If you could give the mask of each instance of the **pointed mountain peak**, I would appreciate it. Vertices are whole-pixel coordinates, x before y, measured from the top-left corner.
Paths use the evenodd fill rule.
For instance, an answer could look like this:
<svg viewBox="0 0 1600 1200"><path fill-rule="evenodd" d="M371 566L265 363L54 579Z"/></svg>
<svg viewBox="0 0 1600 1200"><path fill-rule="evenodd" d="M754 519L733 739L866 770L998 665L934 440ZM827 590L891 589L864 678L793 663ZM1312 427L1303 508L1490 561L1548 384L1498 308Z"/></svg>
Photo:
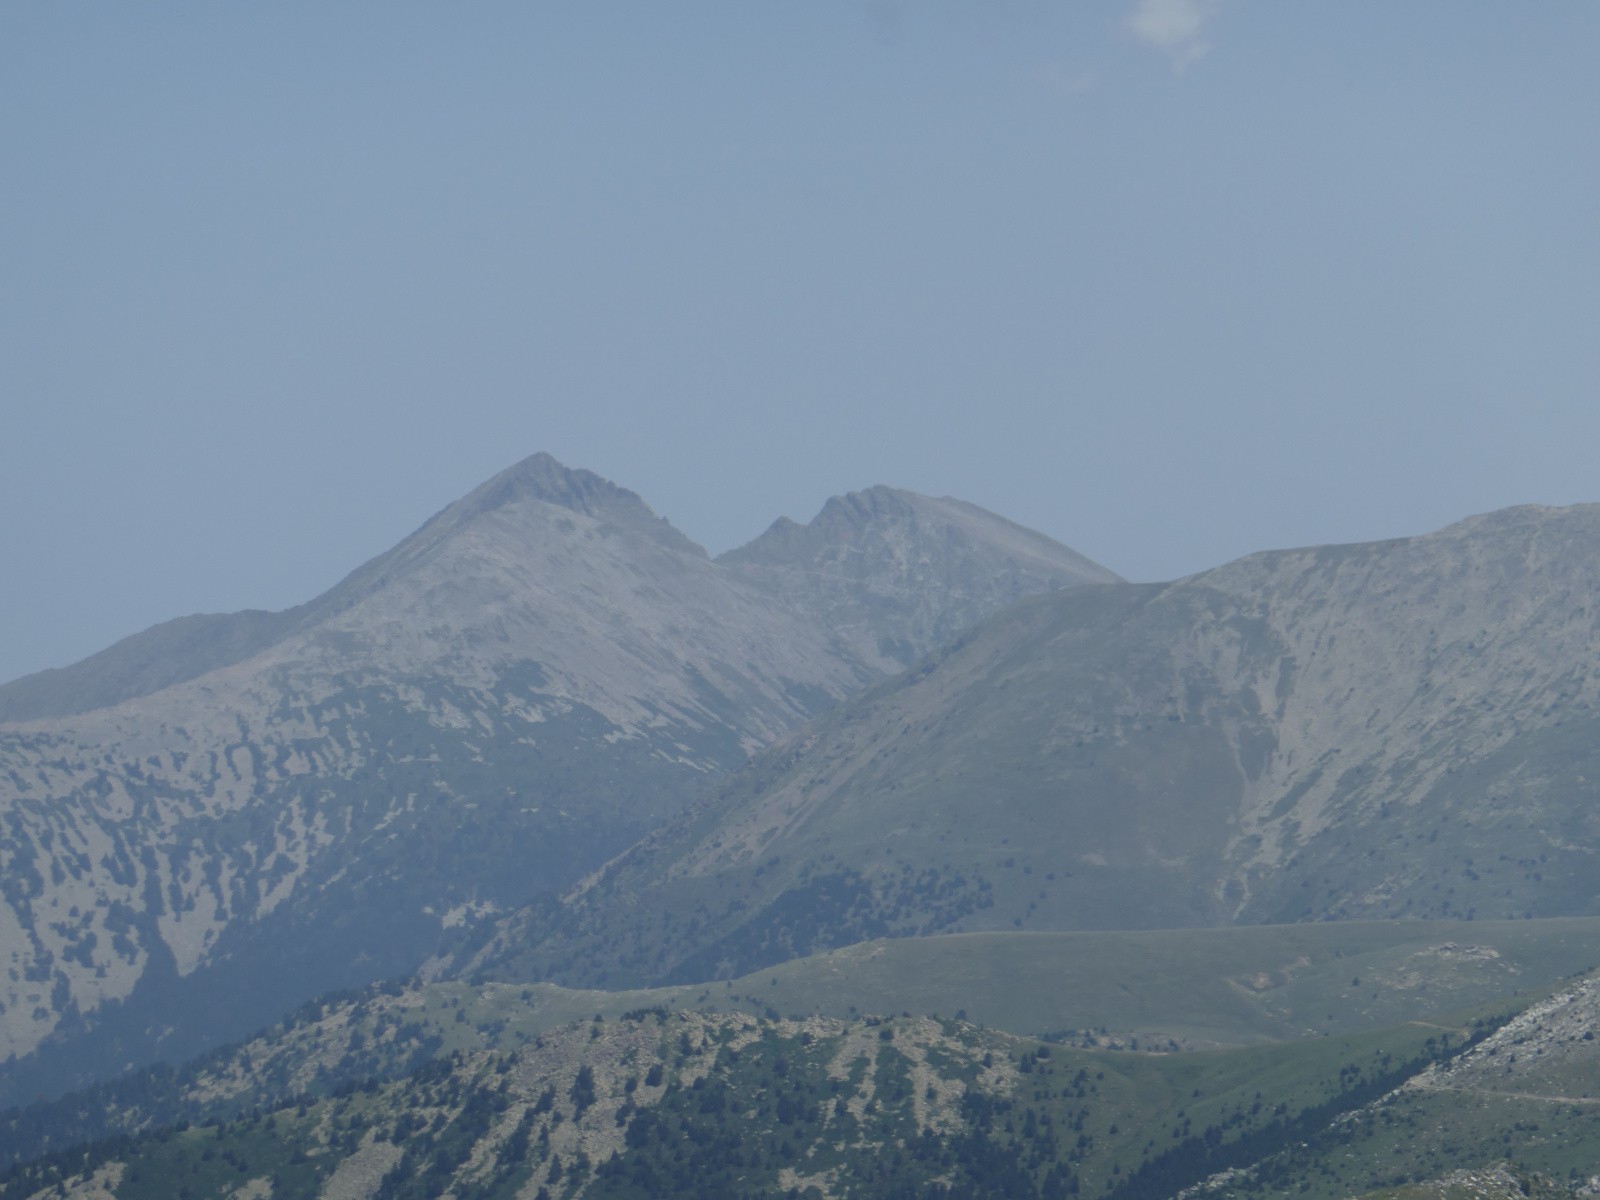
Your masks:
<svg viewBox="0 0 1600 1200"><path fill-rule="evenodd" d="M504 470L442 510L390 550L362 565L329 591L301 608L306 625L343 611L367 596L391 586L460 544L461 535L485 518L503 518L494 537L505 553L485 559L485 568L493 575L508 558L522 560L539 540L567 537L572 525L552 528L547 509L542 515L530 510L553 506L595 521L602 527L638 535L668 550L704 559L707 553L659 516L637 495L587 470L569 468L542 451ZM483 551L469 548L467 562Z"/></svg>
<svg viewBox="0 0 1600 1200"><path fill-rule="evenodd" d="M525 499L541 500L588 516L620 514L649 516L652 520L656 516L636 493L620 487L589 470L568 468L551 455L541 451L496 474L462 499L461 506L475 514L494 510Z"/></svg>
<svg viewBox="0 0 1600 1200"><path fill-rule="evenodd" d="M486 515L535 503L555 506L643 537L664 548L705 560L706 552L659 516L637 495L588 470L568 468L543 451L505 469L436 514L397 545L360 566L324 594L285 611L193 615L170 621L132 636L80 662L0 684L0 723L81 713L148 694L241 661L352 606L401 579L446 549L467 526ZM546 534L549 526L530 521L528 528Z"/></svg>
<svg viewBox="0 0 1600 1200"><path fill-rule="evenodd" d="M651 509L639 495L585 469L566 467L550 454L540 451L494 476L453 506L456 525L484 514L531 500L551 504L594 519L617 523L677 549L703 556L704 551Z"/></svg>

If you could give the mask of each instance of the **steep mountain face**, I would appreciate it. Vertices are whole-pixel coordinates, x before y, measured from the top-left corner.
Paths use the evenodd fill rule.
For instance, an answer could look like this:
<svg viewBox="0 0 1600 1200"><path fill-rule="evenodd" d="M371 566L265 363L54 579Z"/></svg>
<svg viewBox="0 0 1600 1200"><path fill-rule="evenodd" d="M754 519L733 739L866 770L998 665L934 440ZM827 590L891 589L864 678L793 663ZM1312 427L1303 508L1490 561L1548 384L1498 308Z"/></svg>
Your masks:
<svg viewBox="0 0 1600 1200"><path fill-rule="evenodd" d="M570 882L681 810L709 777L743 764L749 754L883 673L803 607L715 562L628 491L540 454L490 480L323 596L285 614L238 614L158 628L10 699L42 715L0 726L0 1055L26 1055L53 1033L49 1047L0 1075L0 1098L68 1087L76 1076L237 1036L326 989L410 971L476 920ZM216 635L167 658L168 647L190 627ZM889 622L887 635L914 645L920 633Z"/></svg>
<svg viewBox="0 0 1600 1200"><path fill-rule="evenodd" d="M1120 582L1119 576L1049 539L970 504L946 497L937 499L885 486L830 499L816 518L804 526L781 517L760 538L718 559L742 578L785 595L838 633L855 655L886 672L902 670L982 618L1030 595L1079 584Z"/></svg>
<svg viewBox="0 0 1600 1200"><path fill-rule="evenodd" d="M619 858L565 900L513 919L478 968L575 982L712 978L869 937L1008 928L1106 929L1380 917L1516 917L1600 912L1594 865L1600 841L1600 617L1600 507L1508 510L1410 540L1261 554L1173 584L1090 587L1031 599L986 622L936 659L830 714L747 769L704 806Z"/></svg>

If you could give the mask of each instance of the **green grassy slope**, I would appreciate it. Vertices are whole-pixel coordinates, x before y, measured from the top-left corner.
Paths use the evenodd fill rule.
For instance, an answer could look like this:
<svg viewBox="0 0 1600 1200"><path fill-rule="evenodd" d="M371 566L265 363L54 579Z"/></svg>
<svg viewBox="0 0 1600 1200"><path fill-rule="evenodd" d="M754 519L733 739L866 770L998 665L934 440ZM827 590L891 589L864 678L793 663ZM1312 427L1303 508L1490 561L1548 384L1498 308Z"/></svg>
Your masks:
<svg viewBox="0 0 1600 1200"><path fill-rule="evenodd" d="M876 941L772 967L735 982L700 988L698 1003L715 1002L719 992L757 996L782 1012L957 1012L996 1027L1033 1034L1096 1030L1201 1045L1231 1045L1357 1030L1414 1020L1548 985L1600 963L1600 918L1511 922L1359 922L1168 931L978 934Z"/></svg>

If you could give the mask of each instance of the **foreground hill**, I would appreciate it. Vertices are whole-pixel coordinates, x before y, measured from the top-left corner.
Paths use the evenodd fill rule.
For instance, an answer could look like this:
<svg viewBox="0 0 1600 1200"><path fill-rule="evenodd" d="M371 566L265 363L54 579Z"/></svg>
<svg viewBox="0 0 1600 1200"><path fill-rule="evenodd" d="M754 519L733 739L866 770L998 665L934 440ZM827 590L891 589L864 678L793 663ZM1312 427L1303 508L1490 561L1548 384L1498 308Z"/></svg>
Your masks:
<svg viewBox="0 0 1600 1200"><path fill-rule="evenodd" d="M1505 922L1352 922L1123 933L994 933L879 941L795 961L724 983L619 991L565 989L549 984L387 983L314 1002L247 1041L182 1066L146 1069L27 1109L0 1112L0 1168L75 1144L172 1125L228 1119L298 1097L325 1097L365 1080L398 1078L441 1054L518 1048L562 1024L599 1015L608 1021L642 1009L769 1017L853 1019L871 1013L941 1014L1062 1045L1143 1053L1240 1047L1368 1033L1407 1023L1436 1027L1460 1012L1537 995L1600 961L1600 918Z"/></svg>
<svg viewBox="0 0 1600 1200"><path fill-rule="evenodd" d="M64 1152L21 1168L0 1184L0 1195L102 1197L384 1197L629 1197L778 1196L843 1197L960 1196L1050 1200L1086 1194L1121 1200L1172 1194L1223 1170L1249 1167L1280 1148L1315 1134L1374 1097L1482 1040L1497 1020L1449 1031L1412 1025L1359 1035L1207 1055L1140 1055L1057 1047L957 1022L914 1017L804 1020L644 1010L567 1025L513 1048L451 1053L396 1081L351 1087L211 1127L178 1128Z"/></svg>
<svg viewBox="0 0 1600 1200"><path fill-rule="evenodd" d="M565 898L511 919L473 967L490 975L613 985L718 978L864 938L1003 929L1101 929L1363 918L1501 918L1600 912L1594 869L1600 827L1600 507L1506 510L1415 539L1261 554L1172 584L1087 588L1041 596L1003 612L915 670L834 711L751 766L693 812L612 862Z"/></svg>
<svg viewBox="0 0 1600 1200"><path fill-rule="evenodd" d="M0 1100L68 1087L75 1076L237 1037L326 989L412 971L471 921L567 884L681 810L711 776L743 764L751 752L885 673L892 659L859 648L880 643L921 654L946 620L940 594L912 602L920 564L939 563L939 579L972 579L953 594L951 612L976 613L1029 591L1107 577L1067 549L961 507L892 492L823 534L885 549L852 553L850 587L902 597L902 607L859 604L851 638L839 635L818 603L786 597L763 577L714 562L631 492L540 454L490 480L320 598L287 613L195 618L138 636L78 666L5 688L10 724L0 726L0 980L0 1055L25 1056L53 1033L48 1052L0 1072ZM783 573L783 554L764 552L765 569ZM822 543L805 543L807 571Z"/></svg>

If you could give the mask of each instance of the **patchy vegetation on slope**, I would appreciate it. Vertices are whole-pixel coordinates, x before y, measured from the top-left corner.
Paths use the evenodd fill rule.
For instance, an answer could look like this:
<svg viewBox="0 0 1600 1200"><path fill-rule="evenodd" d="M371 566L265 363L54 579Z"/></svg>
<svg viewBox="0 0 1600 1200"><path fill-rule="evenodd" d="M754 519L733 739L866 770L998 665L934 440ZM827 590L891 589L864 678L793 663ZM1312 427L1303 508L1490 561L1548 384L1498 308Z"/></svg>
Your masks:
<svg viewBox="0 0 1600 1200"><path fill-rule="evenodd" d="M1114 934L989 934L880 941L780 965L738 980L621 992L567 990L550 984L391 983L322 998L232 1049L213 1052L183 1067L140 1070L49 1102L0 1113L0 1167L74 1143L176 1123L223 1119L299 1096L322 1097L353 1081L396 1078L442 1052L517 1049L558 1024L598 1012L609 1019L639 1008L846 1018L877 1012L953 1013L986 1025L1063 1045L1144 1052L1242 1045L1372 1030L1407 1021L1451 1021L1450 1011L1484 1005L1518 989L1529 995L1600 958L1600 920L1499 923L1350 923Z"/></svg>
<svg viewBox="0 0 1600 1200"><path fill-rule="evenodd" d="M927 1017L795 1020L653 1009L572 1023L536 1036L516 1049L453 1050L400 1079L354 1083L228 1122L176 1127L59 1152L16 1168L0 1188L6 1200L54 1189L83 1196L93 1187L119 1199L228 1197L268 1185L272 1197L342 1196L349 1200L520 1197L660 1198L720 1195L837 1197L964 1196L1049 1200L1078 1196L1130 1199L1194 1184L1217 1171L1249 1165L1456 1051L1464 1042L1416 1026L1229 1052L1155 1055L1079 1050Z"/></svg>

